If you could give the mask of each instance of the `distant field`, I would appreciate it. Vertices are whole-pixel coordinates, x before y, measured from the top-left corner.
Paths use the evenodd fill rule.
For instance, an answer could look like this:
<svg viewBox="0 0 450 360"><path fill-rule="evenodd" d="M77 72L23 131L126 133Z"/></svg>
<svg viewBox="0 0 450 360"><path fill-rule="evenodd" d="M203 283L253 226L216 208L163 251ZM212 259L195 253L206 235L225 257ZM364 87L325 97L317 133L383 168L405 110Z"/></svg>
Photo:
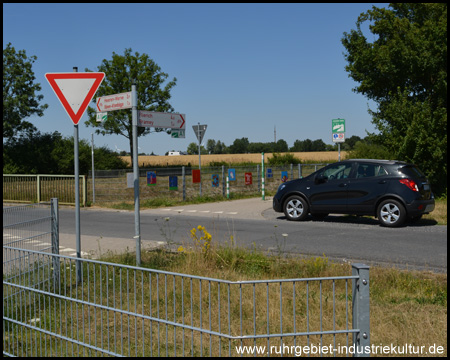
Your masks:
<svg viewBox="0 0 450 360"><path fill-rule="evenodd" d="M199 159L198 155L181 155L179 156L138 156L138 162L139 166L157 166L161 165L165 166L184 165L197 165ZM214 155L201 155L201 163L206 166L213 162L225 162L230 164L243 163L261 163L261 154L218 154ZM315 161L319 163L326 162L334 162L338 161L338 151L326 151L324 152L291 152L295 157L303 161ZM131 164L130 156L121 156L121 158L129 164ZM271 156L272 158L272 153L267 153L265 156L265 164ZM346 155L346 151L341 151L341 159L344 159Z"/></svg>

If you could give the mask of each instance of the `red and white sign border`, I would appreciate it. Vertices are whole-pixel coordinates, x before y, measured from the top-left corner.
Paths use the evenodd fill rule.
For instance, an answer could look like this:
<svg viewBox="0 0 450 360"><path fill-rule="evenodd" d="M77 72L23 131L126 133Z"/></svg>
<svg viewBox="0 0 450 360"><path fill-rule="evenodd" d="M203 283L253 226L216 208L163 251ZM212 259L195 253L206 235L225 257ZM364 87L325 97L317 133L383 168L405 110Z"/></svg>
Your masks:
<svg viewBox="0 0 450 360"><path fill-rule="evenodd" d="M68 73L46 73L45 76L50 85L66 111L74 124L77 125L82 116L86 110L89 104L92 100L94 96L105 76L105 73L101 72L96 73L94 72L87 72L83 73L73 72ZM59 79L94 79L94 82L92 86L89 90L84 100L76 113L73 111L72 107L67 100L65 95L56 82Z"/></svg>

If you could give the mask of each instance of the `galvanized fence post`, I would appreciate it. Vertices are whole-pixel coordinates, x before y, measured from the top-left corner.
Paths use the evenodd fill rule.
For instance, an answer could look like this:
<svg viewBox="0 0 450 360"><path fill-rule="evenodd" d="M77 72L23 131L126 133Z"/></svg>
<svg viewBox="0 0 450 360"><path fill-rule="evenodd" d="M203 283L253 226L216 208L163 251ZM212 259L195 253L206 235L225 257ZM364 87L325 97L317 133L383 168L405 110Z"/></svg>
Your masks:
<svg viewBox="0 0 450 360"><path fill-rule="evenodd" d="M225 188L226 184L225 173L225 167L226 166L222 165L222 189L223 197L225 197Z"/></svg>
<svg viewBox="0 0 450 360"><path fill-rule="evenodd" d="M186 181L185 170L185 166L182 166L182 187L183 197L183 201L186 201Z"/></svg>
<svg viewBox="0 0 450 360"><path fill-rule="evenodd" d="M41 189L40 182L40 175L37 175L37 203L40 203L41 199L40 190Z"/></svg>
<svg viewBox="0 0 450 360"><path fill-rule="evenodd" d="M59 215L58 198L51 198L51 232L52 254L56 254L59 255ZM60 262L58 257L54 256L52 258L53 272L54 290L59 289L60 277Z"/></svg>
<svg viewBox="0 0 450 360"><path fill-rule="evenodd" d="M369 266L359 263L352 264L352 275L360 277L352 280L352 293L353 291L352 300L353 304L352 305L353 314L352 315L353 329L360 329L359 333L353 333L353 344L355 347L355 351L354 356L359 357L368 357L370 354L370 304L369 291L370 287L369 276Z"/></svg>
<svg viewBox="0 0 450 360"><path fill-rule="evenodd" d="M260 171L259 164L257 164L257 181L256 179L258 186L258 193L262 192L261 191L261 184Z"/></svg>

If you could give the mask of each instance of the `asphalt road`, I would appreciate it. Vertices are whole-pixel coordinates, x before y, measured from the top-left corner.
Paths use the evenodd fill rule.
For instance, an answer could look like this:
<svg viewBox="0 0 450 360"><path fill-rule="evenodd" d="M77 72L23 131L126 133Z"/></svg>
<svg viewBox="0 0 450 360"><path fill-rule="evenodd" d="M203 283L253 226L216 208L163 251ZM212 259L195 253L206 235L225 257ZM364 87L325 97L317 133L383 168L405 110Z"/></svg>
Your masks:
<svg viewBox="0 0 450 360"><path fill-rule="evenodd" d="M375 219L332 215L318 221L312 219L302 222L291 222L286 220L283 214L273 212L271 205L271 200L248 199L233 201L146 210L140 211L140 228L143 249L170 245L173 249L180 245L187 246L193 244L188 234L192 228L202 225L213 235L213 241L231 244L232 238L236 245L255 248L277 254L284 253L319 256L324 255L333 260L351 262L363 262L371 265L376 264L442 272L447 272L447 226L439 226L430 221L421 220L418 224L393 229L381 227ZM128 248L133 252L135 244L135 218L134 211L93 208L81 209L81 251L95 254L102 253L108 250L120 252ZM73 208L60 207L60 242L62 246L75 248L75 216Z"/></svg>

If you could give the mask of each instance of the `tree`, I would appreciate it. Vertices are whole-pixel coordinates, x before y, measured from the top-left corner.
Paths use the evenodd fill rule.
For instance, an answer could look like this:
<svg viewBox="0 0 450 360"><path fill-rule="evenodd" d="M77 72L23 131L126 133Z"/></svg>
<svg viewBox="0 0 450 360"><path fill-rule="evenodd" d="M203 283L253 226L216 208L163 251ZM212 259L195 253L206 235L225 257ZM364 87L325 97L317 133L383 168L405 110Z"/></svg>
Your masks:
<svg viewBox="0 0 450 360"><path fill-rule="evenodd" d="M274 147L273 152L288 152L289 150L289 148L287 143L284 139L280 139L275 143Z"/></svg>
<svg viewBox="0 0 450 360"><path fill-rule="evenodd" d="M249 143L248 150L249 153L262 153L262 152L266 153L273 152L273 147L274 143L269 143L255 142L251 142L253 143Z"/></svg>
<svg viewBox="0 0 450 360"><path fill-rule="evenodd" d="M322 139L317 139L312 142L312 150L310 151L325 151L326 149L326 145L323 141Z"/></svg>
<svg viewBox="0 0 450 360"><path fill-rule="evenodd" d="M302 141L300 140L295 140L293 146L290 150L294 152L308 152L312 151L312 142L310 139L306 139Z"/></svg>
<svg viewBox="0 0 450 360"><path fill-rule="evenodd" d="M213 154L215 153L216 141L212 139L208 139L206 146L206 148L209 154Z"/></svg>
<svg viewBox="0 0 450 360"><path fill-rule="evenodd" d="M341 150L345 151L349 151L353 149L358 141L362 141L362 139L358 136L354 135L350 137L345 139L345 141L341 146Z"/></svg>
<svg viewBox="0 0 450 360"><path fill-rule="evenodd" d="M98 68L98 72L105 72L105 78L95 96L98 97L131 91L131 85L135 80L137 93L137 106L139 110L143 110L161 112L175 112L169 101L171 97L170 91L176 84L177 79L175 77L164 86L164 84L169 75L163 72L160 67L146 54L141 55L136 51L133 56L131 48L124 50L124 55L119 55L114 52L111 60L104 59ZM125 136L129 141L130 145L131 161L133 157L133 136L132 115L130 109L112 111L108 113L108 118L105 122L97 123L95 110L88 108L89 120L84 123L88 126L97 127L96 134L108 135L115 134ZM151 128L143 127L138 127L138 137L147 135L151 132ZM161 131L164 129L156 129L153 131ZM93 70L85 69L88 73Z"/></svg>
<svg viewBox="0 0 450 360"><path fill-rule="evenodd" d="M74 173L74 142L73 137L69 138L63 138L59 132L41 134L39 131L33 131L30 130L22 132L19 136L9 139L4 145L3 154L3 172L10 174L61 174L68 175ZM113 151L105 147L94 148L95 169L99 170L116 169L122 169L128 165L118 157ZM79 140L79 158L80 174L87 174L92 169L91 146L90 142L85 140Z"/></svg>
<svg viewBox="0 0 450 360"><path fill-rule="evenodd" d="M214 151L215 154L224 154L228 152L228 148L227 147L224 143L219 140L216 143L216 145Z"/></svg>
<svg viewBox="0 0 450 360"><path fill-rule="evenodd" d="M248 138L243 138L239 139L235 139L235 140L231 146L229 147L230 153L235 154L241 154L246 153L248 152L249 142Z"/></svg>
<svg viewBox="0 0 450 360"><path fill-rule="evenodd" d="M344 34L342 42L347 52L344 56L348 63L346 70L351 78L360 84L354 90L377 103L377 110L368 110L372 117L372 121L380 134L373 137L398 159L416 163L428 176L435 191L441 193L446 191L447 175L447 3L401 3L389 5L392 9L381 9L375 7L359 16L356 25L356 29ZM369 42L360 28L365 22L369 22L374 41Z"/></svg>
<svg viewBox="0 0 450 360"><path fill-rule="evenodd" d="M187 149L187 153L190 155L193 155L198 154L198 144L194 142L192 142L188 145Z"/></svg>
<svg viewBox="0 0 450 360"><path fill-rule="evenodd" d="M198 144L198 143L193 142L188 145L187 152L188 155L198 155L198 149L199 151ZM204 155L208 154L208 150L203 146L200 146L200 148L201 154L205 154Z"/></svg>
<svg viewBox="0 0 450 360"><path fill-rule="evenodd" d="M3 138L9 139L15 136L18 132L26 130L36 130L35 126L24 119L32 115L43 116L43 112L49 106L45 104L40 105L39 102L43 100L43 95L36 95L41 89L40 83L33 83L36 79L32 70L32 64L37 60L36 56L27 57L25 50L16 51L12 44L8 43L3 51Z"/></svg>
<svg viewBox="0 0 450 360"><path fill-rule="evenodd" d="M382 145L373 142L369 140L365 139L366 140L357 141L354 146L347 154L347 159L392 159L394 158L387 148Z"/></svg>

